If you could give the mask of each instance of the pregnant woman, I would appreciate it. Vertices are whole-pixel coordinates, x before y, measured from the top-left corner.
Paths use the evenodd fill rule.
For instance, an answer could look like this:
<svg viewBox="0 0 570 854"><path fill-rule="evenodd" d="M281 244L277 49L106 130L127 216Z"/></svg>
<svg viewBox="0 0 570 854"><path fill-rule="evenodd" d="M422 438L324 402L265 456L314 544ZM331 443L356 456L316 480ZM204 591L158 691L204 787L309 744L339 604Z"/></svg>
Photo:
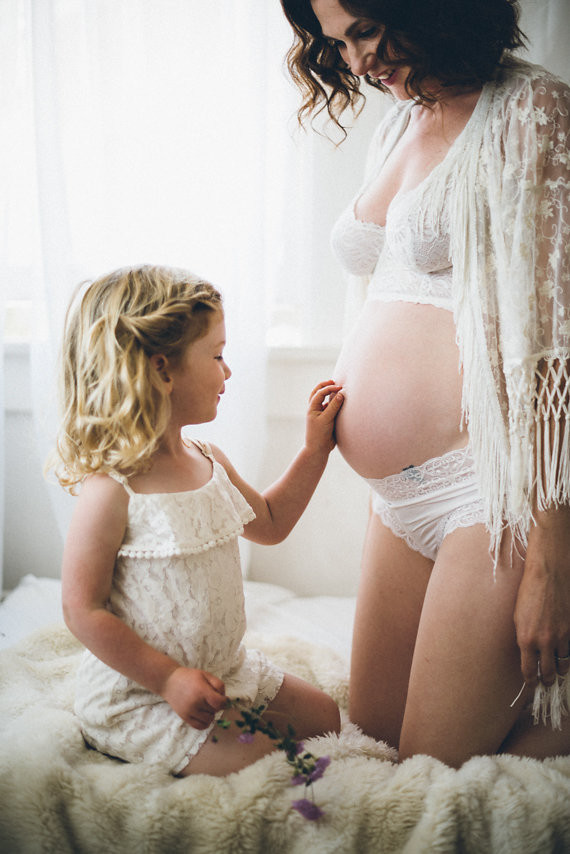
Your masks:
<svg viewBox="0 0 570 854"><path fill-rule="evenodd" d="M342 108L359 100L362 80L392 95L395 103L373 138L365 182L333 228L333 247L349 273L370 276L365 307L342 351L335 376L345 389L345 402L337 423L338 445L347 462L371 485L371 507L354 628L349 715L367 733L399 748L400 759L423 752L456 767L473 755L503 752L539 757L570 753L569 685L570 599L570 439L569 411L570 303L570 94L567 86L541 68L517 60L512 52L523 44L516 0L366 0L281 0L296 36L287 61L304 96L300 118L324 107L338 124Z"/></svg>

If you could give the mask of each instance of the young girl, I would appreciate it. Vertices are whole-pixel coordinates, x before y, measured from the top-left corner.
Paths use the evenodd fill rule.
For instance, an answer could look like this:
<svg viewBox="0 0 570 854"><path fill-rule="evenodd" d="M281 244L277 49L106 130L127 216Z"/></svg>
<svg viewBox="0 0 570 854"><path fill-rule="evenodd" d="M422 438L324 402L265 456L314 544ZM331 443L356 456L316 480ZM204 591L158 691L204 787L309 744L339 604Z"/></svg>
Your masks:
<svg viewBox="0 0 570 854"><path fill-rule="evenodd" d="M198 773L222 775L241 769L274 749L274 742L257 732L252 743L239 742L236 727L221 729L214 723L221 715L234 720L239 713L226 709L227 699L236 698L252 706L267 705L266 715L281 730L291 723L300 739L339 729L339 709L329 696L272 665L261 652L244 649L245 611L237 536L268 544L284 540L302 514L322 474L334 443L334 420L343 402L339 385L323 381L311 393L304 446L282 478L261 494L244 482L220 449L184 438L182 427L213 420L230 371L224 360L225 332L221 296L211 285L184 271L147 266L119 270L92 283L72 301L66 321L63 349L64 418L57 445L57 478L70 492L81 482L81 489L65 546L62 575L64 616L68 627L87 648L78 675L75 707L86 741L98 750L127 761L154 764L175 775Z"/></svg>

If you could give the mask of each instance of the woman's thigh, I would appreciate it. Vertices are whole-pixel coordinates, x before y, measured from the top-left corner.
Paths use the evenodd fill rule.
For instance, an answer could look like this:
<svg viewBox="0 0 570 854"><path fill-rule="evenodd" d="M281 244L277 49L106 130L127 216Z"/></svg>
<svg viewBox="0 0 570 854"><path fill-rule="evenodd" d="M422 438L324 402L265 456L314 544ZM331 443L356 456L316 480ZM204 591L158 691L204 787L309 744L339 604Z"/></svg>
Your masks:
<svg viewBox="0 0 570 854"><path fill-rule="evenodd" d="M489 549L489 536L483 524L468 528L455 529L443 542L432 572L423 605L411 670L406 708L400 741L400 757L405 758L416 753L426 753L456 767L473 755L496 753L520 714L521 702L511 709L511 705L523 682L513 618L515 603L524 561L510 546L510 539L505 536L495 575Z"/></svg>
<svg viewBox="0 0 570 854"><path fill-rule="evenodd" d="M364 548L353 635L350 681L350 719L356 723L369 735L397 747L405 708L409 676L423 602L433 563L408 547L406 543L384 526L377 515L371 514Z"/></svg>

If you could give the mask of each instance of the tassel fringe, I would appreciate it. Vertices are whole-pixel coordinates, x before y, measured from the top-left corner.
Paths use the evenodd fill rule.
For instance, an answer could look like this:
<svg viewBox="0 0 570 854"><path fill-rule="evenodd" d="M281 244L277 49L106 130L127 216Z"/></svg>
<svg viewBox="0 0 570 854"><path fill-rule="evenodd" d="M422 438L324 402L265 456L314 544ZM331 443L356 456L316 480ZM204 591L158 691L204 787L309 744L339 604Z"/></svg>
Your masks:
<svg viewBox="0 0 570 854"><path fill-rule="evenodd" d="M549 720L553 729L561 730L562 717L568 715L569 711L570 677L566 676L557 676L553 685L547 687L540 683L536 686L532 707L532 716L535 724L542 722L545 726Z"/></svg>

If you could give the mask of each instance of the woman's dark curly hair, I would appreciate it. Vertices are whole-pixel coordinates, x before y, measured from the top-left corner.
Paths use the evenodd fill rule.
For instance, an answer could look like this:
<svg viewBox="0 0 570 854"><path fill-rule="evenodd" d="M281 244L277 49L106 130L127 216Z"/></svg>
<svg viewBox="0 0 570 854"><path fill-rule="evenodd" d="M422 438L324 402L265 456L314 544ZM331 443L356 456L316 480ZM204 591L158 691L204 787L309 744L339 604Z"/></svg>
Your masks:
<svg viewBox="0 0 570 854"><path fill-rule="evenodd" d="M405 85L411 97L425 104L433 104L436 98L425 90L424 83L429 78L438 80L442 87L458 86L477 89L493 77L510 52L524 45L525 37L518 26L519 0L383 0L339 0L340 5L352 16L380 26L382 31L378 52L379 58L390 63L390 67L410 66L412 70ZM326 109L331 119L342 129L339 117L349 105L354 109L364 96L360 89L360 78L351 73L334 43L323 35L319 22L312 9L310 0L281 0L283 10L294 31L294 42L287 55L287 64L292 77L302 93L303 101L298 113L299 122ZM369 84L385 92L389 90L378 81L367 78Z"/></svg>

